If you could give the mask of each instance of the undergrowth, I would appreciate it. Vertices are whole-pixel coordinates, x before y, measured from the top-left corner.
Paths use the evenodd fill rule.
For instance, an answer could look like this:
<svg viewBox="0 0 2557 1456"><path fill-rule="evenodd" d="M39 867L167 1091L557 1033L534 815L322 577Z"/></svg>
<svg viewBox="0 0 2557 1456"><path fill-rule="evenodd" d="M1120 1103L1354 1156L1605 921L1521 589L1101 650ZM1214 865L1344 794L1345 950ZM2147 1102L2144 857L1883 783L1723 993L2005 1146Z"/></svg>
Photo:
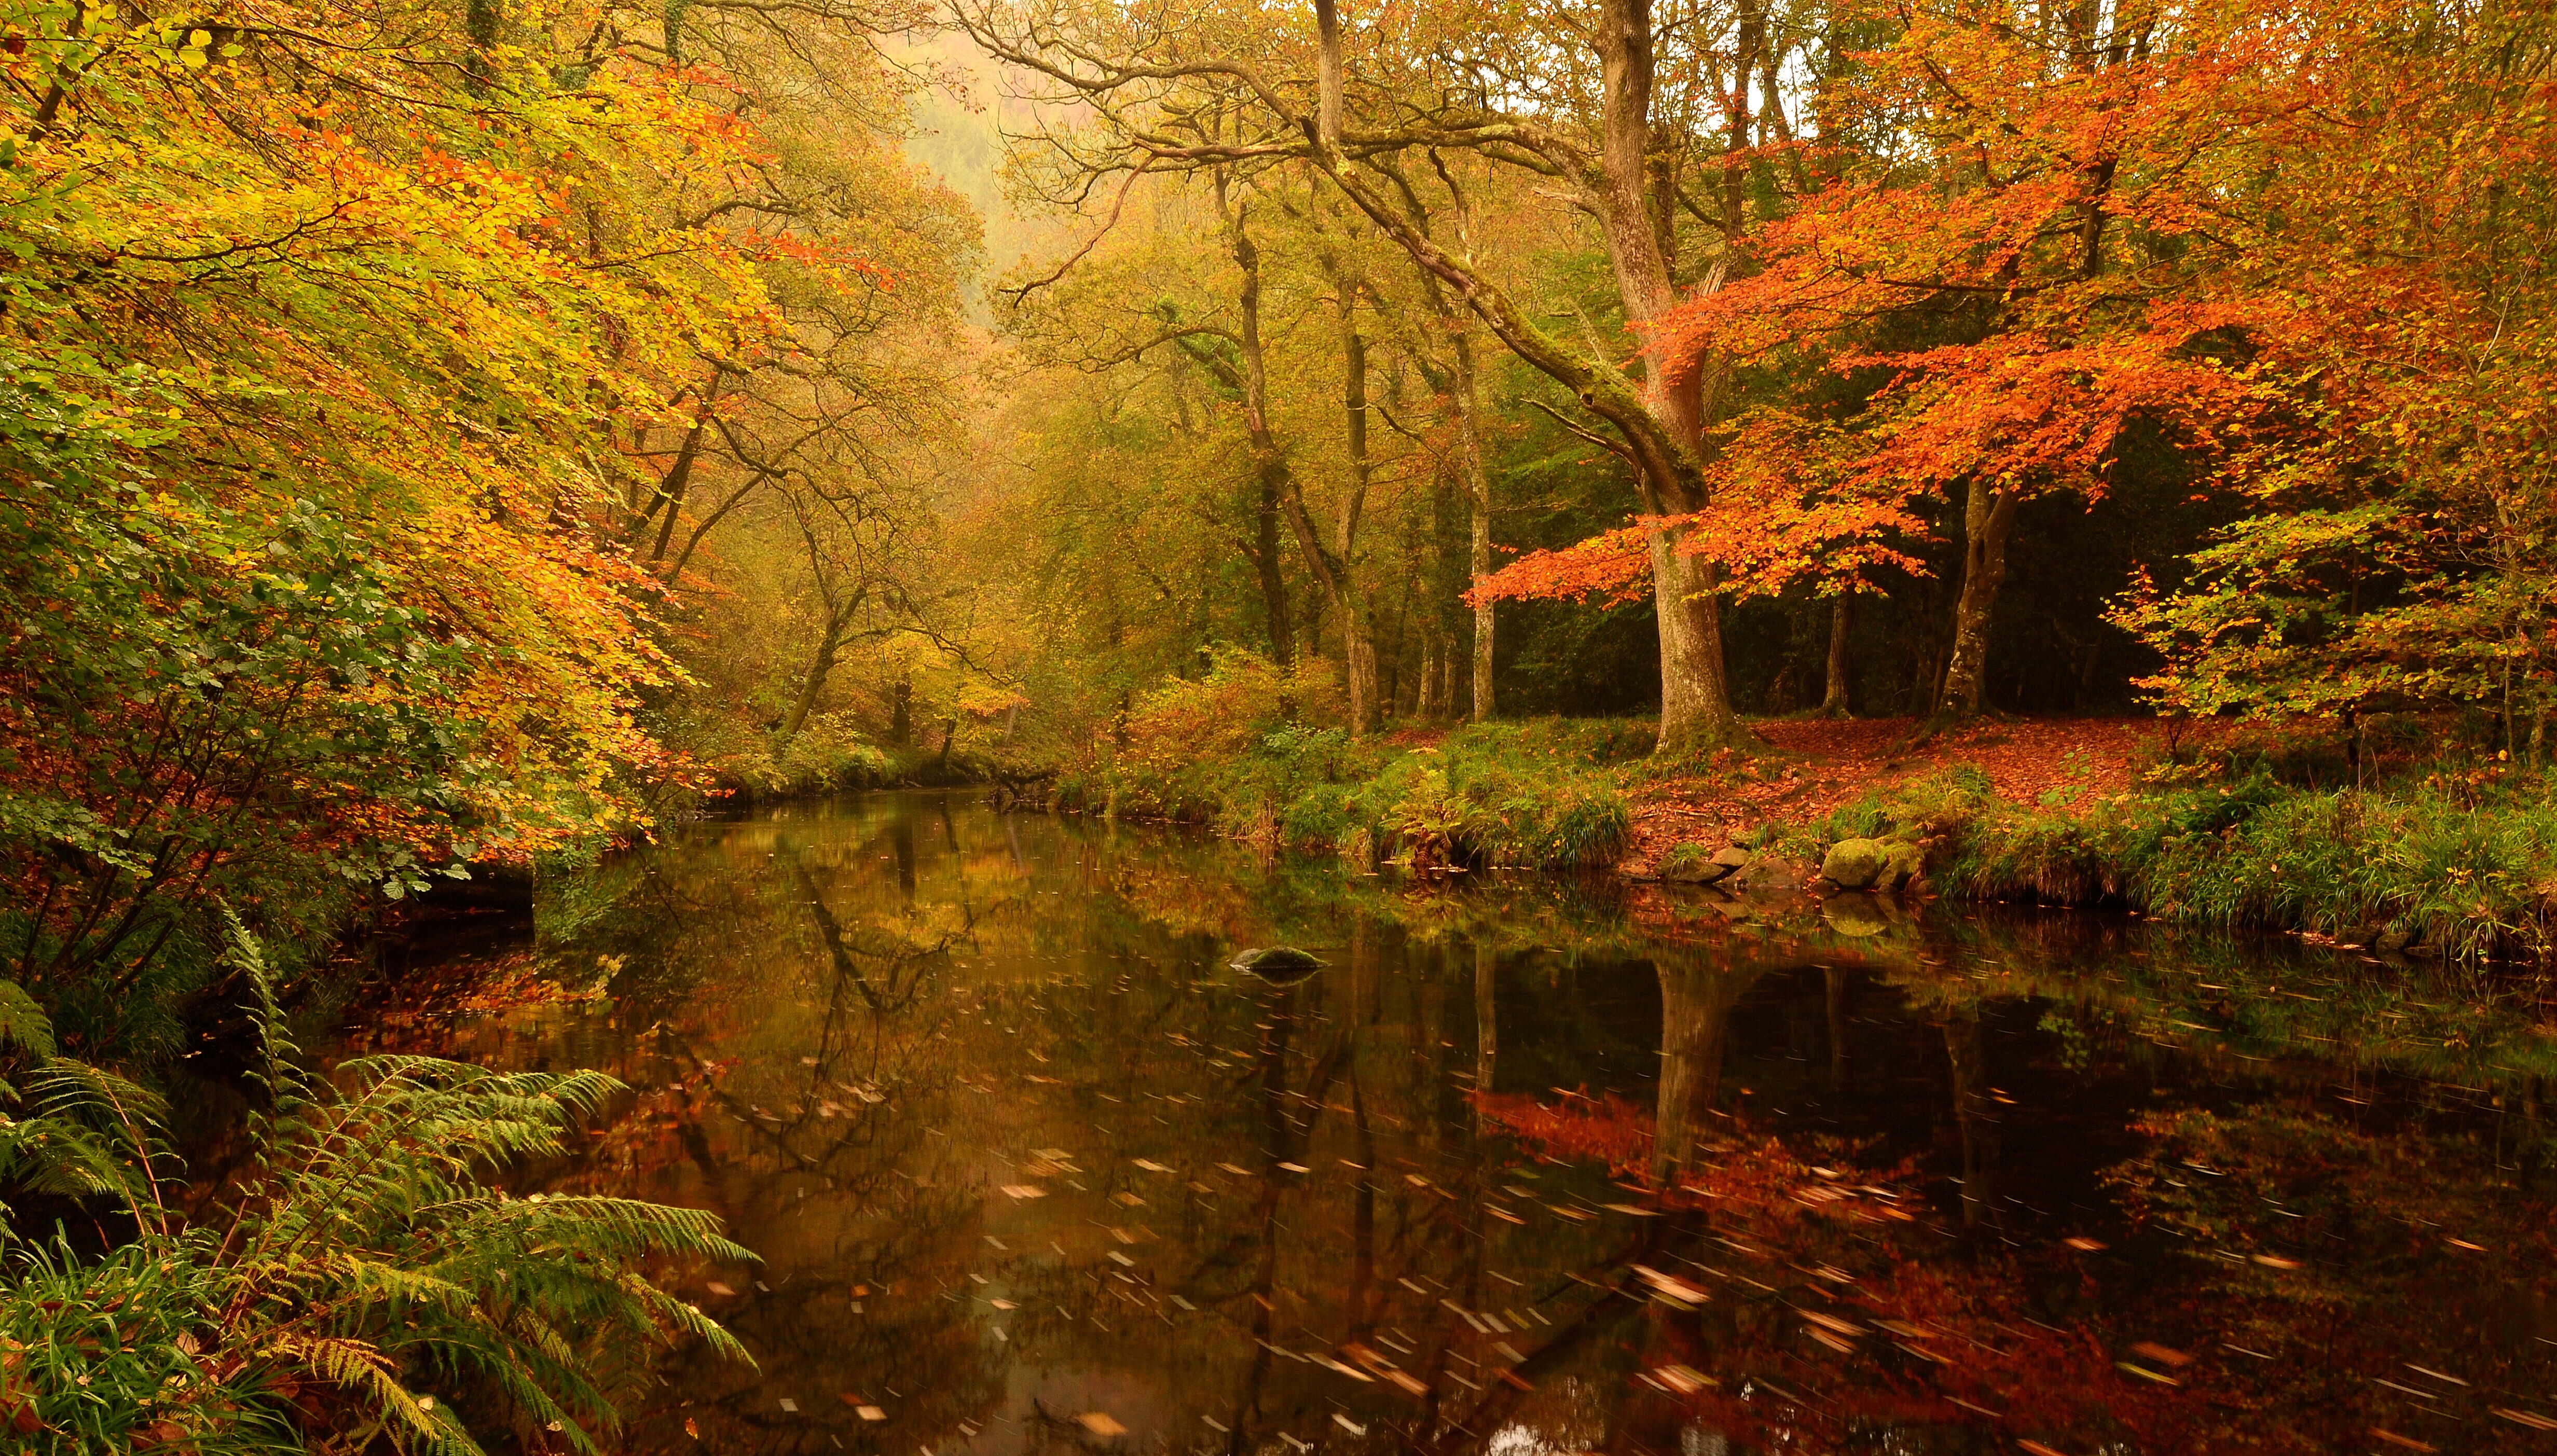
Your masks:
<svg viewBox="0 0 2557 1456"><path fill-rule="evenodd" d="M2487 795L2439 773L2410 775L2381 789L2301 787L2259 770L2223 784L2156 785L2066 813L1997 801L1976 769L1953 769L1857 801L1805 829L1807 850L1857 837L1914 840L1927 845L1927 877L1948 897L2081 905L2119 904L2190 923L2306 932L2350 943L2460 960L2546 958L2557 946L2557 812L2548 775L2517 775Z"/></svg>
<svg viewBox="0 0 2557 1456"><path fill-rule="evenodd" d="M650 1352L683 1338L742 1361L743 1350L703 1312L659 1288L641 1270L654 1257L750 1260L707 1213L608 1197L512 1197L493 1180L518 1162L563 1154L568 1133L621 1089L601 1073L509 1073L409 1055L351 1059L325 1080L300 1068L266 985L261 953L232 920L233 964L254 994L266 1112L250 1121L250 1165L208 1210L191 1218L175 1158L158 1136L159 1105L147 1090L58 1054L50 1025L19 987L0 985L0 1428L25 1452L164 1451L202 1453L393 1450L467 1456L500 1433L519 1446L598 1452L627 1395L651 1378ZM77 1209L44 1238L19 1232L31 1209Z"/></svg>
<svg viewBox="0 0 2557 1456"><path fill-rule="evenodd" d="M1610 864L1630 843L1632 816L1620 775L1650 751L1653 729L1642 721L1550 719L1465 726L1429 742L1423 734L1350 738L1330 684L1316 676L1280 674L1257 657L1223 658L1199 680L1174 682L1136 707L1117 741L1060 774L1054 804L1069 811L1202 823L1230 835L1279 847L1336 851L1363 864L1512 864L1568 867Z"/></svg>

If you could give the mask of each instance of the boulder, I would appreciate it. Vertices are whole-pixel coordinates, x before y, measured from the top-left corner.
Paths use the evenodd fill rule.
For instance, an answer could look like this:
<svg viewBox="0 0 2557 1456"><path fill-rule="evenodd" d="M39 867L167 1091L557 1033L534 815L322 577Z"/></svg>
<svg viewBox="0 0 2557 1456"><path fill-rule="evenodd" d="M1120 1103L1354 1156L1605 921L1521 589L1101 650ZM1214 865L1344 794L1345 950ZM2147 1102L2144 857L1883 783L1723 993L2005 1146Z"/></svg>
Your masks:
<svg viewBox="0 0 2557 1456"><path fill-rule="evenodd" d="M1880 841L1868 839L1847 839L1834 844L1823 859L1819 872L1822 879L1844 890L1870 890L1878 887L1891 867L1893 847Z"/></svg>
<svg viewBox="0 0 2557 1456"><path fill-rule="evenodd" d="M1327 964L1321 959L1301 950L1290 947L1246 950L1230 964L1234 970L1250 974L1277 985L1288 985L1305 980Z"/></svg>
<svg viewBox="0 0 2557 1456"><path fill-rule="evenodd" d="M1726 887L1744 890L1752 894L1764 897L1801 890L1807 883L1798 868L1777 856L1762 855L1754 857L1746 867L1735 872L1725 883Z"/></svg>
<svg viewBox="0 0 2557 1456"><path fill-rule="evenodd" d="M1692 884L1712 884L1727 878L1749 864L1753 858L1750 852L1736 847L1729 847L1703 858L1685 856L1664 863L1661 876L1671 882Z"/></svg>

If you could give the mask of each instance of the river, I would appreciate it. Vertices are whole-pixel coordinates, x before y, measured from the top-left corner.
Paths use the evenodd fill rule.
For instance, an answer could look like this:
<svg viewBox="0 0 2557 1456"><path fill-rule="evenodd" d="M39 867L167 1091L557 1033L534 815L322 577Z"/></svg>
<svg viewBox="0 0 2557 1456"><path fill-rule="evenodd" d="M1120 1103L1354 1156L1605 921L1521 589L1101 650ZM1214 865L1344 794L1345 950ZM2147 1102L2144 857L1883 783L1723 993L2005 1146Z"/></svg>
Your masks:
<svg viewBox="0 0 2557 1456"><path fill-rule="evenodd" d="M2557 1451L2557 1319L2551 1319L2550 1038L2539 1003L2511 988L2362 955L2052 910L1970 915L1851 899L1755 903L1700 890L1516 875L1422 882L1170 831L994 812L964 795L869 796L687 829L543 891L537 944L480 969L498 986L563 986L581 997L471 1010L376 1007L348 1045L423 1048L514 1067L602 1067L634 1088L624 1113L540 1182L714 1208L763 1263L669 1273L754 1353L753 1371L678 1353L624 1434L630 1450L990 1456L1035 1451L1580 1453ZM1284 943L1327 963L1293 986L1230 969L1242 949Z"/></svg>

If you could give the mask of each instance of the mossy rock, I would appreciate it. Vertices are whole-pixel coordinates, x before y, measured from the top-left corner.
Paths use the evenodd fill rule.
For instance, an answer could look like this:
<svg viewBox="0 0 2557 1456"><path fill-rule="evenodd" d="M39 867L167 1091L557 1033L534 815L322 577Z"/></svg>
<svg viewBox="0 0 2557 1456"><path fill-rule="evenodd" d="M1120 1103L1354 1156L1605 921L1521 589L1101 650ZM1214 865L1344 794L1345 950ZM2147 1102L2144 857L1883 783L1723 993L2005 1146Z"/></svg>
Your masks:
<svg viewBox="0 0 2557 1456"><path fill-rule="evenodd" d="M1291 985L1305 980L1328 964L1307 952L1289 947L1249 949L1240 954L1230 964L1233 969L1251 974L1278 985Z"/></svg>

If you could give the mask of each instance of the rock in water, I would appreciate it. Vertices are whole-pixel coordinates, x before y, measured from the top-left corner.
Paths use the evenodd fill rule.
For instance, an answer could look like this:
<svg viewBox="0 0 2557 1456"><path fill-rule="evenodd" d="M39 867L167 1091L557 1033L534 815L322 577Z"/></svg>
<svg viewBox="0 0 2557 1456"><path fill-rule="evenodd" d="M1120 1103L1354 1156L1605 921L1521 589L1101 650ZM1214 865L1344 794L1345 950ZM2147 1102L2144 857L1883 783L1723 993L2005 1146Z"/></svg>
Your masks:
<svg viewBox="0 0 2557 1456"><path fill-rule="evenodd" d="M1278 984L1288 984L1304 980L1326 965L1324 961L1304 951L1287 947L1245 950L1231 962L1232 969L1249 973Z"/></svg>

